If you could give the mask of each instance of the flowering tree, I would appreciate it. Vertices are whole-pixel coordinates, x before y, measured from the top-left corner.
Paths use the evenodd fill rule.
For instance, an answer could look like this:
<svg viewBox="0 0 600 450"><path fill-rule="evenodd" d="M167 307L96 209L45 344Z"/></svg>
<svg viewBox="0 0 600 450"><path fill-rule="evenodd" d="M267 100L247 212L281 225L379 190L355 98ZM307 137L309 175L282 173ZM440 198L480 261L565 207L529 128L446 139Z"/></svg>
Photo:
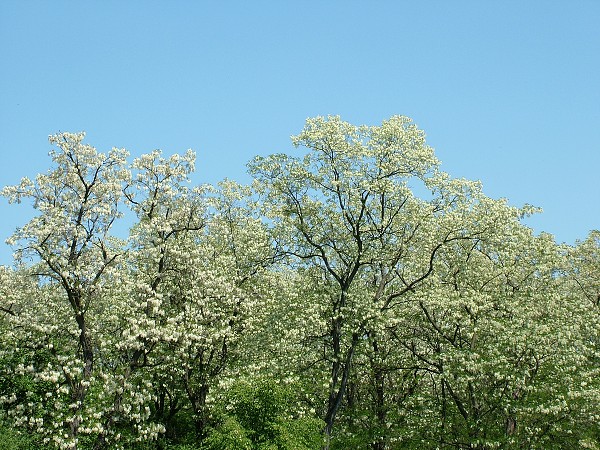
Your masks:
<svg viewBox="0 0 600 450"><path fill-rule="evenodd" d="M12 202L30 199L38 213L30 222L18 229L9 241L17 247L16 256L17 263L33 262L27 274L37 279L36 300L31 307L26 298L15 299L15 312L10 319L18 322L27 332L13 336L18 348L23 348L17 342L27 339L26 348L35 353L39 351L46 355L41 366L30 366L34 381L45 386L46 409L40 404L14 409L24 415L16 421L21 421L29 414L38 415L41 422L46 419L41 429L61 447L75 447L80 434L101 428L96 411L90 410L95 384L101 382L95 377L103 367L96 350L101 344L103 330L96 328L96 318L110 302L103 294L103 287L113 275L112 268L124 250L110 238L109 230L119 215L118 207L123 186L129 176L124 164L127 153L123 150L113 149L107 154L98 153L95 148L83 143L84 134L61 133L50 137L50 142L59 148L49 153L56 167L46 174L37 176L35 181L24 178L19 185L4 188L2 194ZM38 309L42 304L45 312ZM43 410L33 411L41 406Z"/></svg>
<svg viewBox="0 0 600 450"><path fill-rule="evenodd" d="M345 409L355 415L344 417L338 438L346 426L350 437L360 429L368 430L361 443L346 440L347 447L370 441L372 448L385 448L396 440L408 446L412 430L441 430L439 435L417 434L415 442L431 440L432 445L461 445L467 441L485 448L504 442L521 442L516 430L526 429L527 445L547 445L549 437L561 427L539 428L534 422L562 423L561 412L546 417L547 411L556 411L560 389L575 389L577 377L566 383L547 375L551 370L565 372L580 362L573 350L584 343L581 334L568 334L585 317L576 299L560 304L560 284L556 275L562 266L558 249L548 237L535 238L519 219L535 210L528 206L518 209L483 195L479 183L453 179L439 170L439 163L425 143L423 133L406 117L393 117L378 127L354 126L336 117L308 119L303 132L292 138L295 145L306 150L298 157L279 154L255 159L250 165L281 252L302 278L296 297L303 299L297 350L304 356L302 375L320 371L327 387L321 394L326 435L332 435L337 416ZM565 350L548 356L547 348L562 342ZM565 326L563 332L547 328L557 322ZM414 408L423 411L415 423ZM542 408L540 398L547 398L549 403ZM530 410L532 398L537 410Z"/></svg>
<svg viewBox="0 0 600 450"><path fill-rule="evenodd" d="M248 165L255 179L252 189L227 180L215 186L189 186L196 159L193 152L165 157L157 150L127 162L127 151L114 149L104 155L83 142L84 134L62 133L51 137L53 168L47 173L1 190L10 202L31 201L38 214L8 239L15 249L15 269L0 266L0 434L9 427L29 431L34 444L64 448L144 448L188 444L214 448L313 448L323 441L317 430L323 427L326 448L597 448L600 436L597 406L600 401L599 237L597 231L575 246L557 245L549 234L534 235L520 220L536 209L515 207L485 196L479 183L449 177L441 168L422 132L406 117L395 116L378 126L354 126L336 117L308 119L302 132L291 139L301 154L258 157ZM111 227L127 207L134 218L127 240L111 237Z"/></svg>
<svg viewBox="0 0 600 450"><path fill-rule="evenodd" d="M256 159L250 167L264 193L268 217L272 219L281 245L292 264L304 268L323 283L321 329L317 333L326 349L324 357L330 364L329 392L325 410L326 434L331 434L336 416L346 393L355 353L368 336L373 347L378 348L376 330L370 326L380 314L391 309L432 274L436 258L441 249L455 241L472 239L487 226L470 218L470 211L475 205L472 184L451 179L437 170L438 163L431 148L425 146L424 133L405 117L394 117L379 127L353 126L336 117L309 119L300 135L293 137L294 144L308 150L302 158L279 155ZM422 200L413 194L412 186L429 191L432 198Z"/></svg>
<svg viewBox="0 0 600 450"><path fill-rule="evenodd" d="M243 213L243 189L230 182L223 183L220 189L190 189L185 185L194 166L194 155L189 151L183 158L177 155L165 160L157 151L133 161L134 170L138 171L127 195L139 219L131 234L131 265L134 269L135 285L131 288L137 301L122 345L129 345L132 361L155 367L150 376L156 393L155 416L168 425L173 425L178 411L191 411L198 436L203 438L208 418L208 401L211 388L215 388L231 360L235 360L237 341L252 328L247 314L257 306L251 285L271 250L260 222Z"/></svg>

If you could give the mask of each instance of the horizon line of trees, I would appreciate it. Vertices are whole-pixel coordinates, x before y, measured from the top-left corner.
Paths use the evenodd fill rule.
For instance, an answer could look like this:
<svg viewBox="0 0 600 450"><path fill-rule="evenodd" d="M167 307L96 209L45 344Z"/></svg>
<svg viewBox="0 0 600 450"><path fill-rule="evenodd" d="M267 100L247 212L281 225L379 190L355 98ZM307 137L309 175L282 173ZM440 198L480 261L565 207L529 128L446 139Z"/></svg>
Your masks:
<svg viewBox="0 0 600 450"><path fill-rule="evenodd" d="M308 119L302 131L291 139L297 153L256 157L247 166L253 181L249 187L227 180L213 186L192 186L188 177L196 169L194 152L166 157L158 150L131 160L124 148L102 153L84 142L85 133L60 133L50 137L52 166L48 172L0 191L12 203L31 202L37 214L7 241L16 250L14 267L0 266L0 437L8 448L121 449L521 449L600 448L600 232L596 230L573 246L557 244L550 234L535 235L521 220L538 211L529 205L519 208L485 195L479 182L453 178L442 170L423 133L409 118L395 115L378 126L356 126L333 116ZM125 239L116 237L111 229L127 213L136 217Z"/></svg>

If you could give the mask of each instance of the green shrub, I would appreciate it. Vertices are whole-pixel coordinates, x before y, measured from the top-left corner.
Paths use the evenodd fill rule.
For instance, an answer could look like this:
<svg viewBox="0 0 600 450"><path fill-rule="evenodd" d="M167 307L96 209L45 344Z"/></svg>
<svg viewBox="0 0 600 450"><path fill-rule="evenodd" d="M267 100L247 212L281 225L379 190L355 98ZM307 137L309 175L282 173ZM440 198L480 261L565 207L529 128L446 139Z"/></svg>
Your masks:
<svg viewBox="0 0 600 450"><path fill-rule="evenodd" d="M297 400L292 386L283 386L271 380L261 380L252 384L246 383L240 383L234 386L228 393L225 400L226 407L222 413L223 417L222 421L209 435L205 442L205 448L212 450L240 449L275 450L308 450L317 449L322 446L323 440L321 431L325 424L318 418L302 416L296 413L297 409Z"/></svg>

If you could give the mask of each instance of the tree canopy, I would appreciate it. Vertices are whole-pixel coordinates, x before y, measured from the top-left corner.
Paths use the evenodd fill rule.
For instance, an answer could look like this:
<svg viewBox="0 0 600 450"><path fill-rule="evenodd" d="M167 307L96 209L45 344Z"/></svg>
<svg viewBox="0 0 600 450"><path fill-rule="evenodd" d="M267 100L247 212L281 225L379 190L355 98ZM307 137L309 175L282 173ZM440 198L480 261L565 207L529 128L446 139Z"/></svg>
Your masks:
<svg viewBox="0 0 600 450"><path fill-rule="evenodd" d="M102 153L84 142L84 132L52 135L51 170L1 191L10 203L31 202L37 214L7 241L15 250L15 266L0 268L0 423L8 448L102 449L107 448L233 449L560 448L600 448L600 238L597 230L575 246L558 245L550 234L535 235L521 220L538 210L528 205L519 208L485 195L479 182L455 178L443 171L423 132L407 117L395 116L377 126L356 126L332 116L311 118L292 140L296 152L255 158L247 165L253 181L249 187L227 180L213 186L191 186L189 175L196 169L194 152L165 156L158 150L132 159L124 148ZM114 235L113 225L118 221L129 223L128 237Z"/></svg>

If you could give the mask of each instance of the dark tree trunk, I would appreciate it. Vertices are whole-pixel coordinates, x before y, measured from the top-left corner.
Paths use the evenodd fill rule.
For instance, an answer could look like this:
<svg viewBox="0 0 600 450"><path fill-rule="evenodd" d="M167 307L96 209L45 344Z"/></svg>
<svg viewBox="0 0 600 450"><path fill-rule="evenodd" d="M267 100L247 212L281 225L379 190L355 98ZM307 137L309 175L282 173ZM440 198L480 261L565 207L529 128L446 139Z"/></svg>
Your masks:
<svg viewBox="0 0 600 450"><path fill-rule="evenodd" d="M332 366L332 375L330 387L330 394L328 400L328 405L325 420L326 425L324 429L326 440L325 449L329 449L329 442L337 413L340 407L345 395L348 383L354 350L358 342L358 334L354 333L352 339L351 345L348 349L343 360L341 358L341 351L334 356L334 362ZM339 351L339 334L337 337L338 349ZM336 340L334 339L334 347Z"/></svg>

